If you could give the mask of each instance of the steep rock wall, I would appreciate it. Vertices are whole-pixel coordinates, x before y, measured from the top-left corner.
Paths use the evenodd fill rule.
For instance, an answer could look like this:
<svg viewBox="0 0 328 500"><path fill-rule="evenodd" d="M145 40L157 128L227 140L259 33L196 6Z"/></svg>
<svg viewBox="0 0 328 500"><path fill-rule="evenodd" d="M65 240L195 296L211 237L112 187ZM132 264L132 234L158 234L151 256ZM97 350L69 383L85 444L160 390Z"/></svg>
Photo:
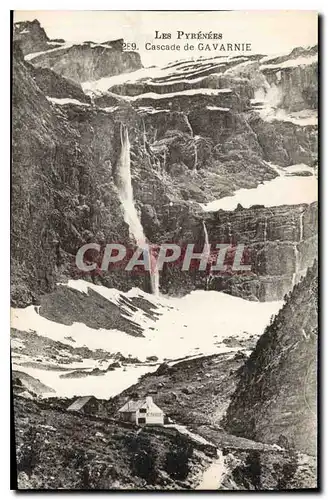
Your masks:
<svg viewBox="0 0 328 500"><path fill-rule="evenodd" d="M251 271L236 272L231 270L235 250L228 251L225 262L226 271L214 273L208 281L210 266L204 271L198 271L198 263L191 272L181 271L181 262L175 265L164 266L162 283L163 291L176 292L180 286L185 293L195 287L221 291L252 300L268 301L279 300L290 291L306 272L307 268L313 264L317 249L317 203L309 205L284 206L267 208L258 206L247 209L238 208L232 212L218 211L204 216L198 212L193 215L194 223L185 231L179 231L180 223L177 227L175 233L171 239L172 243L179 243L183 249L189 243L196 243L195 251L202 251L205 241L201 222L205 220L212 249L219 243L229 244L234 248L238 245L244 245L244 263L251 266ZM179 221L179 214L175 213L174 217Z"/></svg>
<svg viewBox="0 0 328 500"><path fill-rule="evenodd" d="M14 23L14 29L13 33L14 39L19 42L21 49L24 55L28 54L32 52L37 52L49 49L49 39L45 31L41 26L39 21L36 19L30 23L30 21L20 22Z"/></svg>
<svg viewBox="0 0 328 500"><path fill-rule="evenodd" d="M76 274L74 263L76 251L81 245L90 241L129 241L128 232L123 220L121 207L108 164L100 157L99 153L95 154L90 144L83 144L80 131L70 124L64 110L49 102L34 81L18 50L14 57L13 98L13 126L12 229L11 238L12 260L12 301L14 305L25 305L34 301L40 294L51 291L63 273ZM118 130L113 120L103 113L103 130L107 135L107 148L111 150L111 142ZM93 130L90 126L83 133L93 137ZM77 116L81 106L73 106L72 113L75 107Z"/></svg>
<svg viewBox="0 0 328 500"><path fill-rule="evenodd" d="M318 288L317 267L315 264L308 272L306 276L293 290L289 295L286 303L260 338L255 349L241 370L239 383L233 396L225 418L225 427L237 435L269 443L277 443L284 447L293 447L311 455L316 455L317 432L317 415L316 411L317 395L316 389L317 369L317 298Z"/></svg>
<svg viewBox="0 0 328 500"><path fill-rule="evenodd" d="M13 303L24 305L36 300L39 295L52 290L55 282L68 276L81 277L74 263L76 251L83 244L89 242L101 243L120 242L133 247L114 183L116 162L120 145L120 122L128 126L131 143L131 165L134 196L147 238L153 243L172 242L182 245L193 243L201 247L204 241L202 222L206 221L212 243L227 242L227 235L232 234L235 243L243 243L249 247L252 266L251 275L217 277L211 281L210 287L254 300L282 299L316 255L316 205L293 207L253 208L217 214L204 213L198 204L232 194L238 188L250 188L275 177L276 172L264 161L270 159L285 166L298 161L310 161L316 154L316 129L283 122L266 123L247 108L249 97L237 89L245 81L230 74L231 91L221 94L230 100L229 109L220 107L217 96L204 93L186 95L164 96L164 101L176 104L177 110L154 106L158 100L147 96L149 107L123 96L107 93L97 99L98 106L82 93L81 87L48 68L25 62L19 49L14 48L13 126L13 214L12 235ZM183 294L206 283L206 273L192 271L188 273L173 267L164 269L161 275L162 292ZM143 276L134 276L116 269L116 273L96 273L83 277L125 290L134 285L143 285ZM207 76L210 85L227 85L228 80L217 82L228 75L214 75ZM275 146L289 133L289 141L280 149ZM46 97L64 99L61 103L51 102ZM81 55L81 66L88 68L87 60ZM301 242L299 237L300 217L303 221ZM67 48L61 51L64 61ZM86 50L92 52L91 41Z"/></svg>
<svg viewBox="0 0 328 500"><path fill-rule="evenodd" d="M101 44L91 44L85 43L81 45L73 45L72 47L51 52L46 52L32 59L34 65L41 67L46 67L50 68L57 73L78 83L97 79L106 76L115 75L136 70L142 67L140 55L134 52L123 52L123 39L122 41L114 46L110 45L107 47Z"/></svg>
<svg viewBox="0 0 328 500"><path fill-rule="evenodd" d="M108 41L101 43L85 42L81 44L75 45L67 43L63 40L50 40L37 19L31 22L29 21L14 23L14 29L13 38L20 46L23 53L35 66L43 68L49 68L53 70L58 74L70 79L77 83L93 80L108 76L134 71L142 67L140 56L137 52L123 51L123 40Z"/></svg>

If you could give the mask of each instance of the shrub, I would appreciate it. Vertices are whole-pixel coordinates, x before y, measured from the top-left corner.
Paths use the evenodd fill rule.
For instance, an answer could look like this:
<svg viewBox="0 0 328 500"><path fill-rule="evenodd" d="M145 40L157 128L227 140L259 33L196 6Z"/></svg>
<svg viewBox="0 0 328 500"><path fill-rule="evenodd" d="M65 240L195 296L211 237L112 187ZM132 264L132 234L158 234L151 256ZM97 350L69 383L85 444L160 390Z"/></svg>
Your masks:
<svg viewBox="0 0 328 500"><path fill-rule="evenodd" d="M20 448L17 453L17 473L24 472L30 477L39 460L41 450L39 438L36 429L31 427L26 431L24 438L24 443Z"/></svg>
<svg viewBox="0 0 328 500"><path fill-rule="evenodd" d="M156 453L151 445L150 438L141 434L139 434L136 438L132 439L128 444L129 450L131 453L131 469L134 474L143 479L148 483L151 484L155 483L157 478L156 463Z"/></svg>
<svg viewBox="0 0 328 500"><path fill-rule="evenodd" d="M171 478L179 480L184 480L188 475L190 470L189 461L193 453L193 447L186 437L178 435L176 441L175 447L168 452L166 456L165 463L165 471L169 474Z"/></svg>

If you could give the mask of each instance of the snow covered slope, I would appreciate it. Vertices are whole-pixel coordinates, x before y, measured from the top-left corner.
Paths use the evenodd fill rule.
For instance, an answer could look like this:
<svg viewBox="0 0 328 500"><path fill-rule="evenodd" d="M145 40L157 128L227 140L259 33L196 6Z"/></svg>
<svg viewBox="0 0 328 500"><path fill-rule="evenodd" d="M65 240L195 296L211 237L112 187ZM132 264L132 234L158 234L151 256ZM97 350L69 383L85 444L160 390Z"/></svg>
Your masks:
<svg viewBox="0 0 328 500"><path fill-rule="evenodd" d="M230 211L236 209L239 203L243 208L248 208L254 205L263 205L266 207L284 205L295 205L305 203L309 204L318 200L318 185L317 178L314 174L314 169L306 165L292 165L283 169L278 169L279 176L270 181L266 181L255 188L251 189L241 189L235 192L233 196L225 197L201 206L206 211L216 211L221 209Z"/></svg>
<svg viewBox="0 0 328 500"><path fill-rule="evenodd" d="M42 306L38 312L35 306L12 310L12 328L25 333L23 342L25 349L16 349L20 354L13 360L13 368L27 373L53 389L60 395L93 394L104 397L115 395L136 381L140 375L155 369L159 362L192 356L233 350L221 342L228 337L246 338L252 335L260 335L272 317L280 308L283 302L268 302L262 303L252 302L217 292L196 291L182 298L155 297L137 289L133 289L126 293L91 284L82 280L70 281L67 286L87 294L92 290L103 296L109 303L119 305L123 315L132 320L142 329L143 337L132 336L123 331L103 328L96 329L77 322L67 325L52 321L42 316ZM72 349L87 348L95 355L79 361L51 366L46 358L37 360L23 353L28 352L29 332L34 332L41 337L45 337ZM152 317L140 307L135 307L133 312L129 301L145 299L151 303L156 314ZM104 360L106 354L114 358L118 353L125 361L113 371L106 371L109 365ZM97 350L103 350L103 359L97 356ZM120 300L122 296L127 300L125 306ZM80 377L85 378L81 385Z"/></svg>
<svg viewBox="0 0 328 500"><path fill-rule="evenodd" d="M133 289L126 293L91 284L82 280L72 281L67 286L78 287L82 291L88 293L88 289L93 289L110 301L116 303L119 296L124 296L129 299L138 298L145 298L152 303L158 316L150 319L140 307L133 313L123 306L123 313L143 329L143 337L129 336L123 331L91 328L81 323L76 322L71 325L56 323L43 317L41 308L38 315L34 306L12 310L12 327L22 331L32 331L60 342L81 347L85 345L90 349L103 349L111 353L120 352L125 356L136 356L143 362L149 356L156 355L160 360L177 358L198 353L209 354L217 351L216 342L232 335L260 334L268 323L271 315L277 313L283 302L268 302L262 303L252 302L215 291L195 291L182 298L155 297L137 289ZM205 327L203 318L207 318ZM217 310L217 315L212 313Z"/></svg>

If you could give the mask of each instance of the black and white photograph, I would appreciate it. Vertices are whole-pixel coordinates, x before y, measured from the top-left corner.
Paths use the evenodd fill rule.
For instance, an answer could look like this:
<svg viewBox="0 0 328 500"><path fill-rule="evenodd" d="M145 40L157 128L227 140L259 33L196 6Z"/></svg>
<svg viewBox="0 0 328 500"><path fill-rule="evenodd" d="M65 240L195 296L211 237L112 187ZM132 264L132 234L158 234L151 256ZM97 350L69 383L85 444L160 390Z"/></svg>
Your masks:
<svg viewBox="0 0 328 500"><path fill-rule="evenodd" d="M318 13L310 10L151 11L15 10L11 17L11 260L10 364L11 368L12 490L166 491L318 491L318 193Z"/></svg>

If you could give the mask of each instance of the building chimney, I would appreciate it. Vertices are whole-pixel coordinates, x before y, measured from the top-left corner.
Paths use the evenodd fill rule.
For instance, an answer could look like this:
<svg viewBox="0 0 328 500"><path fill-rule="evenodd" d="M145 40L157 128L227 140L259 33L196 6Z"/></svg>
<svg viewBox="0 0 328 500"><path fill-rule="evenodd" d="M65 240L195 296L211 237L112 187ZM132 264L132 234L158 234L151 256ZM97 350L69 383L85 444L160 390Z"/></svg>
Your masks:
<svg viewBox="0 0 328 500"><path fill-rule="evenodd" d="M153 403L153 398L151 396L147 396L146 398L146 402L147 406L151 406Z"/></svg>

